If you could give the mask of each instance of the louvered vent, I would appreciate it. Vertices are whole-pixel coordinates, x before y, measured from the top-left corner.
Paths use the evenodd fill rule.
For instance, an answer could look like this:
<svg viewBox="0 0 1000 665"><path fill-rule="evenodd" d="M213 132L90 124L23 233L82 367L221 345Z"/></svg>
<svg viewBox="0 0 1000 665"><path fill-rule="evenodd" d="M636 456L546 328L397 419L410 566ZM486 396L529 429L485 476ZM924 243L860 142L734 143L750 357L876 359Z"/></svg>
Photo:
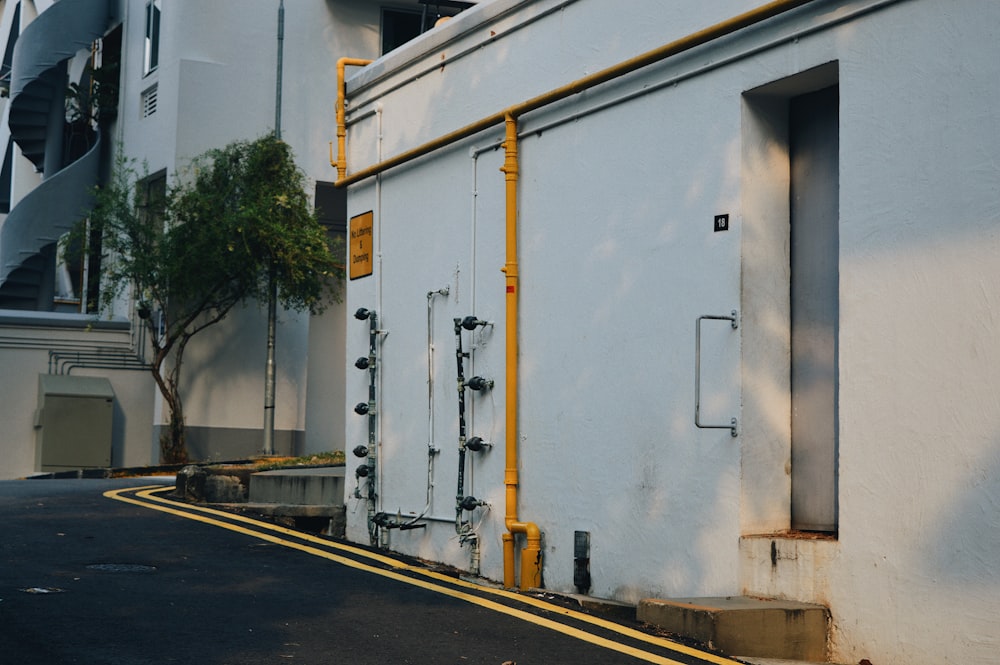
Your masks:
<svg viewBox="0 0 1000 665"><path fill-rule="evenodd" d="M143 118L149 117L155 113L157 108L158 90L158 85L156 84L148 88L141 93L141 110Z"/></svg>

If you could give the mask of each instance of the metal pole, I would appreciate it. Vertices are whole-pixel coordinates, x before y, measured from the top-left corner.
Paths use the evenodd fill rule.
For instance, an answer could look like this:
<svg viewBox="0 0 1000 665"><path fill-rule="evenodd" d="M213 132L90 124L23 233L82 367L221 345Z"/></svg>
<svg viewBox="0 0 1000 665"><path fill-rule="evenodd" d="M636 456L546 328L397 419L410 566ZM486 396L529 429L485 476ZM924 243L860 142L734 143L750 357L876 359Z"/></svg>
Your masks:
<svg viewBox="0 0 1000 665"><path fill-rule="evenodd" d="M277 288L275 270L273 264L269 276L267 339L267 353L265 379L263 450L263 455L274 455L274 421L275 399L275 357ZM281 106L284 32L284 0L279 0L277 38L277 55L275 121L274 137L281 139Z"/></svg>
<svg viewBox="0 0 1000 665"><path fill-rule="evenodd" d="M284 0L279 0L278 19L277 48L277 67L276 90L275 121L275 137L280 140L281 138L281 117L282 95L283 55L284 27Z"/></svg>

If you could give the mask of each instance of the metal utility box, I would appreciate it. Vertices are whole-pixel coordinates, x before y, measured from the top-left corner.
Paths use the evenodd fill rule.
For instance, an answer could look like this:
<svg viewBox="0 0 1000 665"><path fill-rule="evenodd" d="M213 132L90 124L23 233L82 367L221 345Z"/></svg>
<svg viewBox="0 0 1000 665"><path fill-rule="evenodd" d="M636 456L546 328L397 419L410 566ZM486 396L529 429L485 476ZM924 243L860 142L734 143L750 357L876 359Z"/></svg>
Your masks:
<svg viewBox="0 0 1000 665"><path fill-rule="evenodd" d="M110 381L106 378L41 374L39 378L38 404L35 414L36 444L36 458L35 467L37 471L55 471L107 467L111 465L114 394Z"/></svg>

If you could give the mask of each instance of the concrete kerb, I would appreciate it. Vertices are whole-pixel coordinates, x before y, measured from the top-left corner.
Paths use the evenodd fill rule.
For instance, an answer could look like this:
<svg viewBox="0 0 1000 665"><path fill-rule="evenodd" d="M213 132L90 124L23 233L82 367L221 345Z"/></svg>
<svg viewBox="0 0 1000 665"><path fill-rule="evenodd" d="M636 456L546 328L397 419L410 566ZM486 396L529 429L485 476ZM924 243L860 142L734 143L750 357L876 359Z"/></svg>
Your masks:
<svg viewBox="0 0 1000 665"><path fill-rule="evenodd" d="M332 465L261 470L256 464L236 464L188 465L177 472L174 496L184 501L214 505L222 509L252 512L307 531L321 531L334 537L343 537L346 530L346 509L343 503L344 465Z"/></svg>
<svg viewBox="0 0 1000 665"><path fill-rule="evenodd" d="M53 472L42 472L23 477L26 480L69 479L106 479L113 478L174 475L186 465L176 464L174 465L164 465L133 467L93 468L77 469Z"/></svg>
<svg viewBox="0 0 1000 665"><path fill-rule="evenodd" d="M101 479L135 477L174 477L174 498L187 502L212 505L221 509L248 511L308 531L322 531L332 536L343 537L346 529L346 509L343 504L344 465L340 464L299 465L273 469L261 468L260 460L246 460L132 467L89 468L39 473L26 476L25 480L70 479ZM250 490L254 485L259 486L259 491ZM251 481L255 477L261 478L256 484Z"/></svg>

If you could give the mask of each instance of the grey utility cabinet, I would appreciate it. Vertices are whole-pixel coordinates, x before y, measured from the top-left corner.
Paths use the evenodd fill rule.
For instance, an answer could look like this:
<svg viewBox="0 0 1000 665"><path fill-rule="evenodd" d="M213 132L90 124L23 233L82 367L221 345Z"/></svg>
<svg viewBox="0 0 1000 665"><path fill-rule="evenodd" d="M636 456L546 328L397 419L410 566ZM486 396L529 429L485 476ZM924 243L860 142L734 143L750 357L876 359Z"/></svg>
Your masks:
<svg viewBox="0 0 1000 665"><path fill-rule="evenodd" d="M110 382L107 378L42 374L39 378L38 402L35 417L36 439L36 471L58 471L111 466L114 392Z"/></svg>

